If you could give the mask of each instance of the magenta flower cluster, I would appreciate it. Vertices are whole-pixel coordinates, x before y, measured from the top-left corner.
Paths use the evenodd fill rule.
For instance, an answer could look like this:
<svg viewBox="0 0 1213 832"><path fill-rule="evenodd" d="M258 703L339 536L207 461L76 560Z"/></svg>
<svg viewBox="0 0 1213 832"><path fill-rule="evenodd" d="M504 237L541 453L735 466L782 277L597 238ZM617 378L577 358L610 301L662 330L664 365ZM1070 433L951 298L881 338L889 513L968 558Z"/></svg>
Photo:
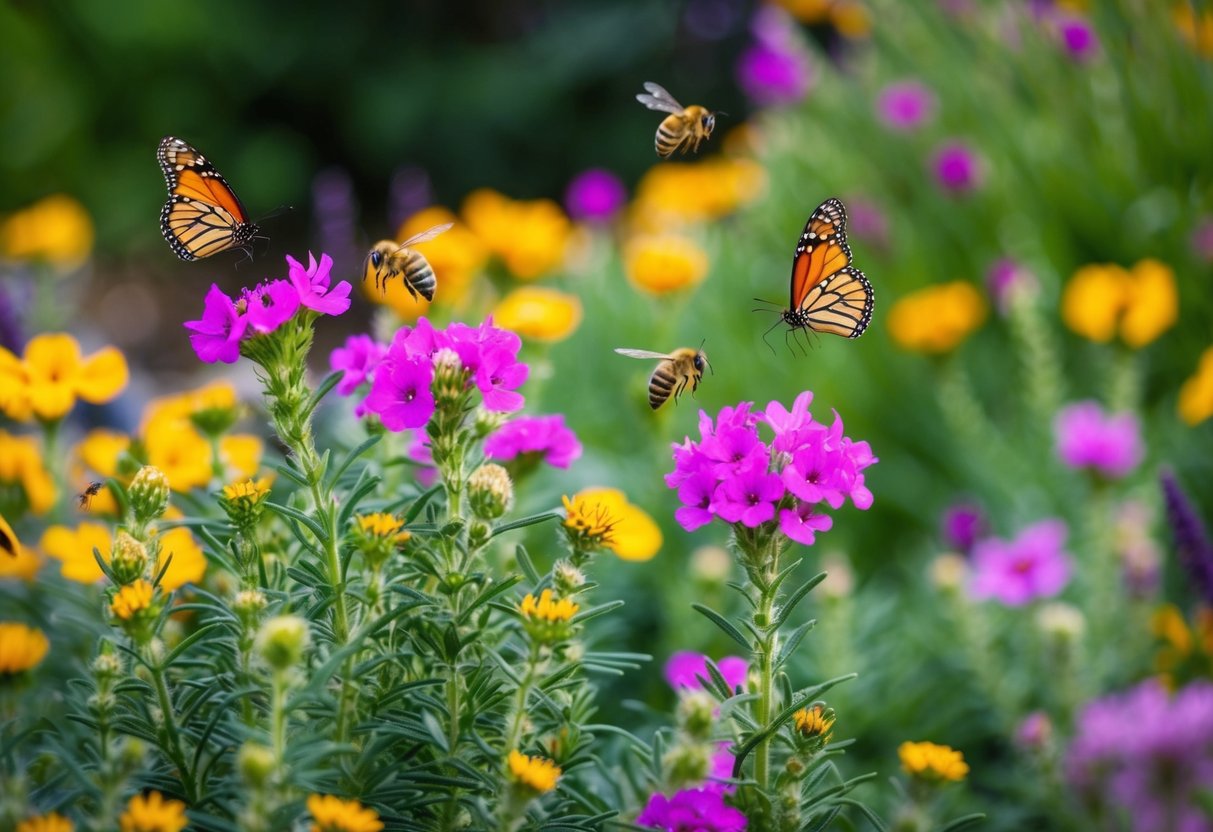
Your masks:
<svg viewBox="0 0 1213 832"><path fill-rule="evenodd" d="M669 797L660 793L653 794L636 821L637 825L672 832L741 832L747 828L747 819L741 811L725 802L725 794L721 789L710 787L685 789Z"/></svg>
<svg viewBox="0 0 1213 832"><path fill-rule="evenodd" d="M1209 816L1202 808L1202 794L1213 781L1213 684L1203 681L1193 683L1171 694L1156 680L1149 680L1122 694L1108 696L1088 703L1078 717L1075 735L1066 757L1066 777L1083 799L1104 810L1126 814L1129 828L1137 830L1175 830L1179 832L1198 832L1210 830Z"/></svg>
<svg viewBox="0 0 1213 832"><path fill-rule="evenodd" d="M1139 423L1132 413L1106 414L1097 402L1088 400L1065 407L1059 413L1055 422L1056 447L1060 459L1070 467L1090 470L1109 478L1120 478L1131 472L1141 460L1143 452Z"/></svg>
<svg viewBox="0 0 1213 832"><path fill-rule="evenodd" d="M809 56L789 15L773 5L764 5L755 14L750 27L756 40L741 54L736 67L737 80L744 92L759 106L796 104L805 97L811 85L813 75Z"/></svg>
<svg viewBox="0 0 1213 832"><path fill-rule="evenodd" d="M778 402L770 402L765 411L751 412L750 402L723 408L715 419L700 411L700 441L688 439L673 448L674 470L664 478L668 486L677 490L682 506L676 512L676 520L689 532L718 517L726 522L754 528L775 520L786 537L811 546L817 532L830 529L833 519L822 511L825 506L838 510L848 498L856 508L869 509L874 497L864 484L864 469L878 461L867 442L856 442L843 434L843 422L836 412L831 426L814 421L808 411L813 393L806 391L797 397L790 412ZM758 424L764 424L775 434L769 444L761 439Z"/></svg>
<svg viewBox="0 0 1213 832"><path fill-rule="evenodd" d="M498 461L508 461L531 454L542 458L545 463L557 468L566 469L581 456L583 448L574 432L567 426L562 414L519 417L506 423L489 436L485 442L484 451L487 458Z"/></svg>
<svg viewBox="0 0 1213 832"><path fill-rule="evenodd" d="M621 179L609 170L598 168L592 168L580 173L569 183L565 195L565 203L567 211L574 219L598 222L609 220L622 208L627 199L627 190Z"/></svg>
<svg viewBox="0 0 1213 832"><path fill-rule="evenodd" d="M933 117L937 104L936 98L932 90L917 80L911 79L892 83L884 87L877 96L876 113L881 122L891 129L908 132L915 130Z"/></svg>
<svg viewBox="0 0 1213 832"><path fill-rule="evenodd" d="M288 278L268 281L250 289L243 289L238 298L233 299L213 284L206 295L201 319L183 324L190 332L189 341L199 359L207 363L236 363L240 354L240 343L245 339L272 332L289 320L301 307L321 314L340 315L350 308L351 284L345 280L331 287L332 258L323 253L319 264L309 252L309 263L306 268L292 257L287 256Z"/></svg>
<svg viewBox="0 0 1213 832"><path fill-rule="evenodd" d="M1067 585L1071 572L1070 560L1063 548L1067 533L1066 525L1060 520L1045 520L1026 527L1017 537L1009 541L996 538L982 540L975 545L972 554L973 572L970 593L976 600L994 599L1008 606L1021 606L1032 601L1057 595Z"/></svg>
<svg viewBox="0 0 1213 832"><path fill-rule="evenodd" d="M676 691L702 689L701 679L710 679L707 667L707 656L693 651L679 651L672 654L664 666L664 675L667 682ZM749 667L747 659L736 656L724 656L716 662L717 667L729 687L734 689L746 683Z"/></svg>

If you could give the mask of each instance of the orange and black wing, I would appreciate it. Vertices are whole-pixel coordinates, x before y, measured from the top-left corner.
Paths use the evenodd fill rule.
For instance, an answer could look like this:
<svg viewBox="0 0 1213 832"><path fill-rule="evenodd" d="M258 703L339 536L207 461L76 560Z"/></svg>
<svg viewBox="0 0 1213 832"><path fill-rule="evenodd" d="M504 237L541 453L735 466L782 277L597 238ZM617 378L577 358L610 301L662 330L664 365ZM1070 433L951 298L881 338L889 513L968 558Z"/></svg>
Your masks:
<svg viewBox="0 0 1213 832"><path fill-rule="evenodd" d="M840 200L832 198L823 202L810 216L796 247L790 287L791 300L789 309L801 324L817 331L854 338L862 334L870 322L873 305L873 293L871 285L862 272L851 267L852 255L846 239L846 211Z"/></svg>
<svg viewBox="0 0 1213 832"><path fill-rule="evenodd" d="M256 226L249 222L243 206L229 185L204 156L179 138L165 137L159 145L158 158L170 195L161 212L161 231L176 255L184 260L194 260L210 256L229 249L246 247L257 231Z"/></svg>

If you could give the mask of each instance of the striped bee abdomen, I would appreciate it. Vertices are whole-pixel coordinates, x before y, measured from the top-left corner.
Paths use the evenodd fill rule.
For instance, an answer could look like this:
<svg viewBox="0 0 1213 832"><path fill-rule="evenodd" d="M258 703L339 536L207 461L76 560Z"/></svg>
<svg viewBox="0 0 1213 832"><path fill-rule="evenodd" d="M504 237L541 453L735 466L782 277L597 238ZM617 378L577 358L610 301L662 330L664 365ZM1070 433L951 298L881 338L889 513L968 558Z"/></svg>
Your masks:
<svg viewBox="0 0 1213 832"><path fill-rule="evenodd" d="M424 256L416 250L407 249L407 258L402 271L407 286L428 301L432 301L436 288L436 279L434 271Z"/></svg>
<svg viewBox="0 0 1213 832"><path fill-rule="evenodd" d="M683 143L686 138L686 129L681 116L677 115L670 115L660 123L656 136L655 145L657 154L664 158L673 154Z"/></svg>
<svg viewBox="0 0 1213 832"><path fill-rule="evenodd" d="M650 378L649 389L649 401L651 409L656 410L662 406L669 398L675 387L679 382L679 378L671 372L671 362L660 363Z"/></svg>

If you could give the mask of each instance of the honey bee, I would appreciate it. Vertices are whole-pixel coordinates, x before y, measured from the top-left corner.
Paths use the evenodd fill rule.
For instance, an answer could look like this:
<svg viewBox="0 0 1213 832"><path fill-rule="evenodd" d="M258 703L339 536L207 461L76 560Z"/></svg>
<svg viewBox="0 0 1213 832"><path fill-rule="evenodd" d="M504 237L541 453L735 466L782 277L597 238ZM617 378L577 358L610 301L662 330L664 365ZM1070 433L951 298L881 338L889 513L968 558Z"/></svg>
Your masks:
<svg viewBox="0 0 1213 832"><path fill-rule="evenodd" d="M97 494L102 487L103 483L96 481L88 483L84 491L77 495L77 500L79 508L83 511L87 511L90 506L92 498Z"/></svg>
<svg viewBox="0 0 1213 832"><path fill-rule="evenodd" d="M684 153L688 150L697 151L701 142L710 137L714 127L716 114L699 105L684 108L661 85L647 81L644 86L648 93L637 94L636 99L652 110L670 113L658 127L655 143L657 155L666 159L679 149Z"/></svg>
<svg viewBox="0 0 1213 832"><path fill-rule="evenodd" d="M629 357L639 359L656 359L660 361L650 377L648 390L650 407L655 410L661 407L672 395L676 403L689 384L693 393L696 390L706 367L711 368L704 350L685 347L674 350L668 354L644 350L617 348L614 352Z"/></svg>
<svg viewBox="0 0 1213 832"><path fill-rule="evenodd" d="M376 287L386 287L387 281L395 277L401 277L405 286L415 300L419 295L427 301L433 301L436 285L436 279L433 269L422 254L411 247L434 238L452 227L452 222L435 226L410 238L401 244L391 240L383 240L375 244L364 261L363 274L364 281L369 267L374 269Z"/></svg>

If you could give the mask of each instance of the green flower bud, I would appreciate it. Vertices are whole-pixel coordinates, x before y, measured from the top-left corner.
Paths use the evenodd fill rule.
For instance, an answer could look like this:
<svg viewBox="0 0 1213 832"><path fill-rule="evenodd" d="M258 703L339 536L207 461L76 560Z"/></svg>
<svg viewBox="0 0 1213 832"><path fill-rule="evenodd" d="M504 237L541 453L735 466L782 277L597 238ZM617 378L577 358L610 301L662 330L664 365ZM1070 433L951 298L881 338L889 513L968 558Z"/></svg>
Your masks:
<svg viewBox="0 0 1213 832"><path fill-rule="evenodd" d="M236 406L213 406L197 410L189 414L190 421L200 432L209 437L216 438L229 431L243 415L242 408L237 404Z"/></svg>
<svg viewBox="0 0 1213 832"><path fill-rule="evenodd" d="M490 411L482 407L477 407L474 414L473 428L476 438L484 438L502 426L508 418L507 414Z"/></svg>
<svg viewBox="0 0 1213 832"><path fill-rule="evenodd" d="M273 750L265 746L251 742L246 742L241 748L238 754L237 763L238 770L243 778L251 787L263 787L273 775L277 767L277 762Z"/></svg>
<svg viewBox="0 0 1213 832"><path fill-rule="evenodd" d="M168 507L170 491L168 479L165 474L156 467L144 465L136 474L128 489L128 495L136 523L144 525L160 517Z"/></svg>
<svg viewBox="0 0 1213 832"><path fill-rule="evenodd" d="M677 710L677 718L679 726L689 737L699 741L705 741L710 737L713 721L713 715L716 708L716 702L710 695L703 691L690 691L682 695Z"/></svg>
<svg viewBox="0 0 1213 832"><path fill-rule="evenodd" d="M562 559L553 564L553 580L556 588L562 596L569 596L575 594L586 582L585 574L567 559Z"/></svg>
<svg viewBox="0 0 1213 832"><path fill-rule="evenodd" d="M711 746L696 742L675 744L663 758L663 764L668 774L668 779L672 787L678 788L695 783L700 783L707 777L711 769Z"/></svg>
<svg viewBox="0 0 1213 832"><path fill-rule="evenodd" d="M120 531L114 536L110 566L119 585L129 584L143 577L148 563L148 553L145 545L125 531Z"/></svg>
<svg viewBox="0 0 1213 832"><path fill-rule="evenodd" d="M121 657L114 653L112 643L108 641L102 641L99 654L92 662L92 669L98 680L106 680L118 678L123 674L124 670Z"/></svg>
<svg viewBox="0 0 1213 832"><path fill-rule="evenodd" d="M467 385L467 373L463 366L457 353L448 347L435 352L433 358L434 375L431 388L434 395L437 408L442 409L458 404L462 401Z"/></svg>
<svg viewBox="0 0 1213 832"><path fill-rule="evenodd" d="M476 515L486 520L496 520L505 514L512 506L514 497L513 486L508 472L501 466L494 463L487 463L476 469L469 478L467 483L470 506Z"/></svg>
<svg viewBox="0 0 1213 832"><path fill-rule="evenodd" d="M287 670L299 662L310 642L310 634L307 623L304 619L293 615L285 615L272 618L264 623L256 638L256 648L264 661L273 669L277 671Z"/></svg>
<svg viewBox="0 0 1213 832"><path fill-rule="evenodd" d="M254 630L261 613L269 603L262 590L254 589L252 590L245 590L238 593L232 603L232 607L243 623L247 630Z"/></svg>

